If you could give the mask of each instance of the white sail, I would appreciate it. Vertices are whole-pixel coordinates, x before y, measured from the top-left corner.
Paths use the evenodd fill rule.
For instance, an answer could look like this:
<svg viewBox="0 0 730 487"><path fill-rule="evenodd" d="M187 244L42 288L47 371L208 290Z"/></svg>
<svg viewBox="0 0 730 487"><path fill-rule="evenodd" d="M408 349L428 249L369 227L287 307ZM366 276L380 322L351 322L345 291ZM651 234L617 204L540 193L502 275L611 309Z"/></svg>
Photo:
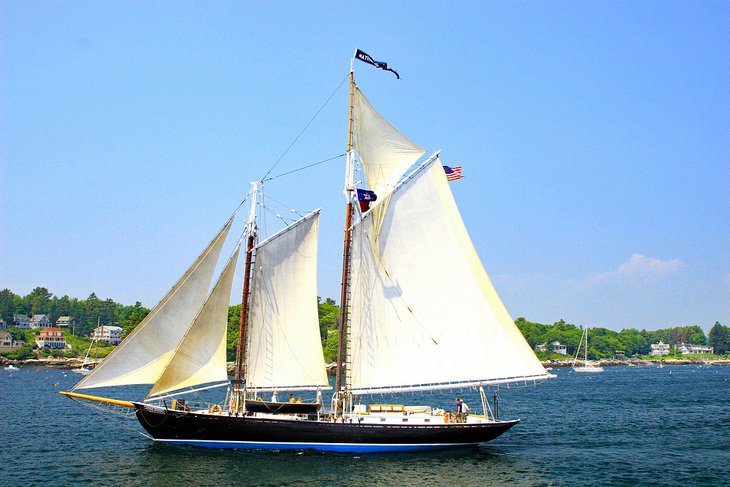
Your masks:
<svg viewBox="0 0 730 487"><path fill-rule="evenodd" d="M548 379L548 374L537 359L504 307L482 265L463 223L438 158L423 166L392 193L387 206L379 216L377 204L353 229L351 280L350 340L348 358L351 389L356 393L445 388L460 386Z"/></svg>
<svg viewBox="0 0 730 487"><path fill-rule="evenodd" d="M232 283L240 247L240 243L235 249L229 261L209 296L161 375L148 394L148 397L160 395L187 387L219 381L227 381L226 343L228 312Z"/></svg>
<svg viewBox="0 0 730 487"><path fill-rule="evenodd" d="M319 211L316 211L258 245L256 249L252 288L252 295L248 333L249 341L247 356L247 387L263 389L305 389L328 385L319 330L317 303L317 250Z"/></svg>
<svg viewBox="0 0 730 487"><path fill-rule="evenodd" d="M232 216L203 252L163 298L125 340L88 375L73 388L80 389L137 384L152 384L157 381L169 361L174 350L178 347L196 314L206 299L216 265L224 242L233 221Z"/></svg>
<svg viewBox="0 0 730 487"><path fill-rule="evenodd" d="M360 90L356 87L354 98L354 119L353 146L359 154L369 186L378 196L382 197L391 190L405 173L426 151L404 136L377 112Z"/></svg>

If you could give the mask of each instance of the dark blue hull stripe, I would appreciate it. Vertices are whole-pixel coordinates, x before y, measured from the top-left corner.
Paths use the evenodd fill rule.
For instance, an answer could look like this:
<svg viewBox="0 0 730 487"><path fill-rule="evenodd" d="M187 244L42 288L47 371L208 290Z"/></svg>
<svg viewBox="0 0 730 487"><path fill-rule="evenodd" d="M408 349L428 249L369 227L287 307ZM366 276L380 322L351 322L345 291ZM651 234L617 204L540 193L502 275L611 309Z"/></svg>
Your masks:
<svg viewBox="0 0 730 487"><path fill-rule="evenodd" d="M373 444L339 443L291 442L266 442L244 441L166 439L155 439L154 441L169 443L175 445L183 445L214 448L239 449L299 450L312 450L348 453L371 453L380 452L436 450L464 446L471 446L478 443L447 443L425 444Z"/></svg>

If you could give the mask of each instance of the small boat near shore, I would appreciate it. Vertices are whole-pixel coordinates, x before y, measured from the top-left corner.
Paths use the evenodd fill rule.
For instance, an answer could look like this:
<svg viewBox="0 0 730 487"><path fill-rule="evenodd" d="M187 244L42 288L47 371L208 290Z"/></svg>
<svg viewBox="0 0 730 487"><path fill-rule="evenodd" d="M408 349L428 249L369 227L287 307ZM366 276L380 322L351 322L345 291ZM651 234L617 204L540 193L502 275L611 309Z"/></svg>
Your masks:
<svg viewBox="0 0 730 487"><path fill-rule="evenodd" d="M604 372L603 367L589 362L587 357L588 351L588 328L584 328L582 336L573 362L573 371L580 373L599 373ZM578 361L578 355L580 354L581 346L583 344L584 354L584 358L583 365L577 365Z"/></svg>
<svg viewBox="0 0 730 487"><path fill-rule="evenodd" d="M91 341L83 362L80 367L71 370L75 373L83 375L88 375L93 369L96 364L96 359L90 361L90 356L92 348L96 342L98 350L98 341L95 337ZM97 327L101 326L100 325L100 320L98 320Z"/></svg>

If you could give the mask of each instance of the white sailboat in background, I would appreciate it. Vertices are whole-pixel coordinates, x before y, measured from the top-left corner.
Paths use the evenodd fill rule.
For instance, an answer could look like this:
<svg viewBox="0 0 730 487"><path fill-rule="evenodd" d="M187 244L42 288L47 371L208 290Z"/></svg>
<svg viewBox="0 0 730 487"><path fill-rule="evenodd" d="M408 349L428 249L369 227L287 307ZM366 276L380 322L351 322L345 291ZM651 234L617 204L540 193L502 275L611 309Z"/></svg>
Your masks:
<svg viewBox="0 0 730 487"><path fill-rule="evenodd" d="M599 365L596 365L588 361L587 355L588 349L588 328L585 328L583 331L573 363L573 371L581 373L597 373L604 372L604 368ZM577 365L578 361L578 355L580 354L581 346L583 346L584 352L584 356L583 365Z"/></svg>
<svg viewBox="0 0 730 487"><path fill-rule="evenodd" d="M96 354L95 352L94 360L90 360L90 356L92 348L96 345L98 351L98 337L96 336L96 332L94 332L88 349L84 358L84 360L80 367L72 370L72 372L77 373L83 375L88 375L93 369L96 364L97 360ZM100 326L100 317L97 323L97 330ZM103 337L103 327L101 328L102 332L101 334Z"/></svg>
<svg viewBox="0 0 730 487"><path fill-rule="evenodd" d="M208 290L232 217L196 261L134 331L101 364L72 390L151 383L152 388L143 401L124 401L64 391L69 397L133 408L141 425L156 442L224 448L307 449L343 452L415 451L477 444L493 440L520 421L498 419L496 400L492 409L483 388L505 384L533 384L553 377L545 370L514 323L495 290L468 235L437 152L421 161L426 152L399 132L378 113L354 83L354 59L391 71L386 65L357 50L350 69L350 110L344 192L346 201L338 354L334 393L329 410L318 404L290 404L261 400L263 391L324 390L328 387L317 321L317 230L318 210L257 245L256 183L250 193L251 209L247 225L242 307L235 374L229 381L225 361L227 312L238 246L209 295ZM369 403L370 396L376 394L472 388L481 392L482 414L444 414L443 409L422 405ZM222 404L194 405L180 401L166 402L171 396L212 387L213 383L230 386ZM362 170L366 181L358 183L355 171ZM458 306L447 305L458 296Z"/></svg>
<svg viewBox="0 0 730 487"><path fill-rule="evenodd" d="M77 373L83 375L87 375L93 370L92 365L92 361L89 359L92 348L97 340L92 339L86 354L83 362L80 367L72 370L72 372Z"/></svg>

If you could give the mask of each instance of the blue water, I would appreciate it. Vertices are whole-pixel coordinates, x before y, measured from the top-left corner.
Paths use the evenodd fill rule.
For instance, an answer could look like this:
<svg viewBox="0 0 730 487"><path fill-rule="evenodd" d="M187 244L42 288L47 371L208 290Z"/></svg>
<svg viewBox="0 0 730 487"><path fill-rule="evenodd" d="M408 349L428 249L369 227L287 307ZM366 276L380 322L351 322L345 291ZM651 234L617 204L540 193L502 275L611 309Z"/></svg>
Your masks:
<svg viewBox="0 0 730 487"><path fill-rule="evenodd" d="M271 452L218 450L156 444L142 436L137 420L100 413L57 394L58 390L67 390L81 377L68 371L27 367L14 371L0 370L0 432L0 486L59 485L279 485L422 485L426 486L515 485L730 485L730 367L685 365L663 367L609 367L604 374L575 374L569 369L556 370L558 378L540 386L501 389L501 419L522 418L522 422L495 441L477 448L415 454L353 455L282 451ZM455 392L408 396L399 402L451 406ZM478 396L470 390L457 392L473 408L478 407Z"/></svg>

